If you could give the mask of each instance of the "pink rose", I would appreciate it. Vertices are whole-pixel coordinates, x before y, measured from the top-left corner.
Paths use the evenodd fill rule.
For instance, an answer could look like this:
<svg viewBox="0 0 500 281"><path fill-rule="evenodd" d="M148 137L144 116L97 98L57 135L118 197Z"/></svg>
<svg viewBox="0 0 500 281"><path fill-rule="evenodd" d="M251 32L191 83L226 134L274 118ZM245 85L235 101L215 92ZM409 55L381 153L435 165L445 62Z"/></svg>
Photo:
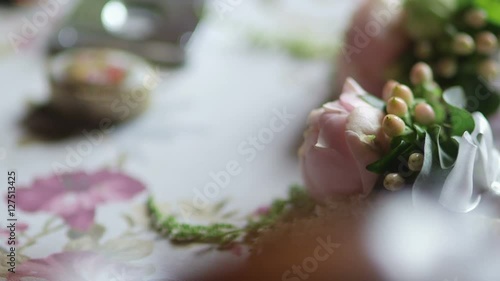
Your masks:
<svg viewBox="0 0 500 281"><path fill-rule="evenodd" d="M96 207L104 203L125 201L130 199L145 190L145 186L140 182L122 173L104 170L92 174L88 174L84 172L77 172L60 175L54 175L45 179L37 179L30 188L19 188L17 191L17 205L21 210L29 212L48 212L62 217L69 226L77 230L86 231L93 225Z"/></svg>
<svg viewBox="0 0 500 281"><path fill-rule="evenodd" d="M388 73L403 53L409 46L410 40L404 29L400 23L402 18L400 13L401 5L390 4L386 4L381 0L365 0L363 5L355 15L346 35L344 46L340 52L337 63L339 72L336 79L337 85L341 85L347 77L352 77L362 85L369 92L380 97L384 85L387 80L395 77L389 77Z"/></svg>
<svg viewBox="0 0 500 281"><path fill-rule="evenodd" d="M310 194L315 198L320 200L330 196L339 195L343 196L358 194L367 195L372 189L378 178L377 174L367 171L366 166L380 159L381 154L387 143L387 139L381 128L381 124L384 114L381 110L375 108L360 98L367 93L350 77L346 82L339 100L325 104L322 108L314 110L311 114L308 121L309 127L305 134L305 141L299 152L304 180Z"/></svg>

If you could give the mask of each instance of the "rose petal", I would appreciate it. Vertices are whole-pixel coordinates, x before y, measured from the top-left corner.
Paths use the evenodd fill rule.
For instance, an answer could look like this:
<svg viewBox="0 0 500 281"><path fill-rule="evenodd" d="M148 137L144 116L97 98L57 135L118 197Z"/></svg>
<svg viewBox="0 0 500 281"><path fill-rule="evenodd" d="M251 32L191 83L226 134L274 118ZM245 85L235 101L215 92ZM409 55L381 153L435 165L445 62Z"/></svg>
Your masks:
<svg viewBox="0 0 500 281"><path fill-rule="evenodd" d="M362 183L358 173L356 164L352 158L347 158L343 157L335 151L330 149L313 147L310 152L306 154L303 160L303 174L308 190L312 197L318 200L323 200L334 195L352 195L362 192Z"/></svg>
<svg viewBox="0 0 500 281"><path fill-rule="evenodd" d="M320 119L318 140L316 146L318 147L329 148L333 149L343 156L348 156L348 147L345 139L342 137L346 129L346 125L348 114L346 113L340 114L328 113L322 115Z"/></svg>
<svg viewBox="0 0 500 281"><path fill-rule="evenodd" d="M383 117L383 113L377 109L369 107L363 107L353 111L348 118L345 136L351 153L357 163L357 168L363 184L363 195L366 195L370 193L378 178L378 175L367 170L366 167L371 164L380 159L380 153L376 146L374 137L370 142L368 136L378 136L381 129L381 121Z"/></svg>
<svg viewBox="0 0 500 281"><path fill-rule="evenodd" d="M382 120L384 116L383 112L375 108L366 106L366 103L365 106L355 109L349 116L347 120L346 129L357 133L361 135L372 135L376 136L380 133Z"/></svg>
<svg viewBox="0 0 500 281"><path fill-rule="evenodd" d="M371 172L367 170L367 166L375 162L380 159L380 155L369 145L362 141L359 135L352 131L346 131L346 139L348 142L351 152L355 158L360 179L362 183L363 188L362 195L366 196L371 192L373 188L379 177L379 175Z"/></svg>
<svg viewBox="0 0 500 281"><path fill-rule="evenodd" d="M346 82L344 83L342 91L343 95L362 95L366 94L366 92L352 77L348 77L346 80Z"/></svg>
<svg viewBox="0 0 500 281"><path fill-rule="evenodd" d="M368 106L368 104L359 97L362 96L366 94L366 93L360 85L351 78L348 78L344 85L343 91L339 99L339 101L343 108L349 112L352 112L356 108L364 106Z"/></svg>

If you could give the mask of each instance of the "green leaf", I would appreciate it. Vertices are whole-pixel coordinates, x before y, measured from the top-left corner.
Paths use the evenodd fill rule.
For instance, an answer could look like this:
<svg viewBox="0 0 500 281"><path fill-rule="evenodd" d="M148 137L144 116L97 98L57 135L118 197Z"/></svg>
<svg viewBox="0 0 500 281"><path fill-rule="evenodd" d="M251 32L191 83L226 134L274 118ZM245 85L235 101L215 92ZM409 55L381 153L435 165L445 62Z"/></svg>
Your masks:
<svg viewBox="0 0 500 281"><path fill-rule="evenodd" d="M367 166L366 169L374 173L380 174L384 174L395 159L396 159L406 151L413 146L412 144L403 140L401 140L401 142L393 149L385 156L379 160Z"/></svg>
<svg viewBox="0 0 500 281"><path fill-rule="evenodd" d="M475 0L475 4L480 7L487 11L488 17L488 21L496 25L500 25L500 1L496 0Z"/></svg>
<svg viewBox="0 0 500 281"><path fill-rule="evenodd" d="M383 111L385 110L386 104L384 101L370 94L366 94L368 95L364 95L360 96L361 99L369 104L374 107Z"/></svg>
<svg viewBox="0 0 500 281"><path fill-rule="evenodd" d="M458 0L458 4L459 8L465 8L470 6L473 5L473 4L475 0Z"/></svg>
<svg viewBox="0 0 500 281"><path fill-rule="evenodd" d="M486 116L489 116L497 112L500 105L500 96L498 92L486 81L482 78L475 75L462 75L454 85L460 85L463 89L467 96L470 101L466 109L470 112L474 112L478 111L482 113Z"/></svg>
<svg viewBox="0 0 500 281"><path fill-rule="evenodd" d="M426 131L424 128L416 124L413 124L413 126L417 135L419 138L423 136L425 137Z"/></svg>
<svg viewBox="0 0 500 281"><path fill-rule="evenodd" d="M470 113L464 109L466 105L466 100L464 92L461 87L454 87L445 91L443 97L447 105L450 118L451 126L451 136L462 136L466 131L471 132L475 129L475 123L471 113Z"/></svg>

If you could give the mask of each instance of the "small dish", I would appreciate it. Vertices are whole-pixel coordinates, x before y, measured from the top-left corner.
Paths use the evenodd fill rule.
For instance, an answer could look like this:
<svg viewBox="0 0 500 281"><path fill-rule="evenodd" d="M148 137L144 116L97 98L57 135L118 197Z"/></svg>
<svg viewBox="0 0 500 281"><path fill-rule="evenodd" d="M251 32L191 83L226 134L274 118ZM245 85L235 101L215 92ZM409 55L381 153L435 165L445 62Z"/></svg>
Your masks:
<svg viewBox="0 0 500 281"><path fill-rule="evenodd" d="M105 119L115 122L123 122L135 117L146 110L150 101L151 92L155 88L158 81L157 73L147 61L137 56L121 50L104 48L80 48L62 52L51 59L49 65L49 71L52 94L51 105L64 116L75 119L99 122Z"/></svg>

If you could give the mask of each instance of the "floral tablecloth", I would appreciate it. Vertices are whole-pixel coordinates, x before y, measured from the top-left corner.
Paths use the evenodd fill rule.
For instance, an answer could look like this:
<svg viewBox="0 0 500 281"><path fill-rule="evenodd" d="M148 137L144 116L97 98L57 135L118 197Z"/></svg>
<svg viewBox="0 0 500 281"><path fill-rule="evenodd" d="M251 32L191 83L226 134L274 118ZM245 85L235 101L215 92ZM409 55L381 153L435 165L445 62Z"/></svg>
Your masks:
<svg viewBox="0 0 500 281"><path fill-rule="evenodd" d="M14 12L1 10L0 73L1 88L0 119L0 167L2 194L8 194L10 183L16 187L15 199L16 207L12 215L5 200L0 205L2 246L0 279L6 278L9 268L15 267L16 275L10 276L8 280L33 280L20 277L40 277L45 280L182 280L192 273L211 268L215 262L239 263L245 252L236 251L225 253L206 251L206 247L176 248L149 230L144 204L150 194L164 204L165 210L178 214L186 220L209 222L214 216L201 218L189 210L202 207L203 214L210 213L210 207L225 199L230 199L223 212L237 210L236 219L284 194L291 183L301 183L296 154L308 112L329 97L332 60L322 56L298 57L293 48L300 39L335 47L357 1L231 1L217 0L207 4L211 12L201 23L188 46L188 61L184 67L175 70L161 69L158 89L154 93L152 107L141 117L127 124L104 131L82 132L81 136L55 143L25 142L19 122L26 113L30 102L44 102L49 94L43 49L52 24L42 29L32 41L18 52L14 51L6 34L23 26L23 18L35 14L40 7L28 8ZM9 239L13 232L16 236L15 252L10 250ZM64 176L54 175L61 165L71 172ZM12 251L16 255L15 264L7 264L11 261ZM16 226L15 232L7 227L13 222Z"/></svg>

